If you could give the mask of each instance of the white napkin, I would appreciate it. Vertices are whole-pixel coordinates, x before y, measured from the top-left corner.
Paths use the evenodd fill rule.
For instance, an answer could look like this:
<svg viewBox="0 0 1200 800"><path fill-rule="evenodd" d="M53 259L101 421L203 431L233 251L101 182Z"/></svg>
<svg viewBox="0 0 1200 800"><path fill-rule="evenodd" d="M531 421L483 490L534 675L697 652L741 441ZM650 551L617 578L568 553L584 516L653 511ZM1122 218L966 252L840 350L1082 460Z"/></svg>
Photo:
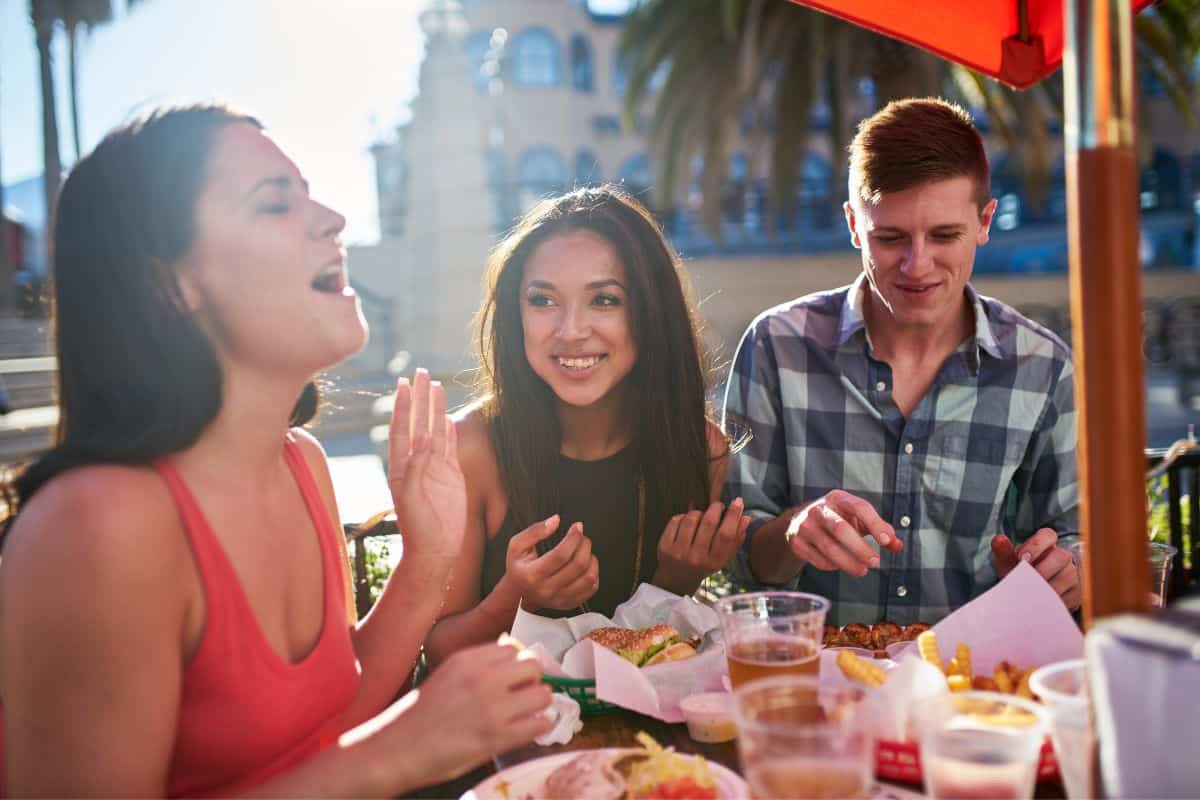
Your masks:
<svg viewBox="0 0 1200 800"><path fill-rule="evenodd" d="M540 745L565 744L569 742L576 732L582 729L581 710L578 702L564 694L556 692L552 696L551 705L542 713L554 721L553 727L546 733L536 737L535 742Z"/></svg>

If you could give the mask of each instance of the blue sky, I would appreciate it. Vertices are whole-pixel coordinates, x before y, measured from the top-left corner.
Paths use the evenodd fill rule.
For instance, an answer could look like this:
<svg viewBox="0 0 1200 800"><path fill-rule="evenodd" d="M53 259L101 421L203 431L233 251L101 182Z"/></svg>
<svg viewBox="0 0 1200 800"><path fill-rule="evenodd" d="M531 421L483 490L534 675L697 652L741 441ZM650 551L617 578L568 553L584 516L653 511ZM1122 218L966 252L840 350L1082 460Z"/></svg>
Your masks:
<svg viewBox="0 0 1200 800"><path fill-rule="evenodd" d="M116 19L80 40L80 107L83 151L91 149L103 134L140 109L162 103L206 99L224 100L259 117L307 176L317 197L346 215L349 243L370 243L378 237L373 165L367 147L407 116L407 105L415 94L424 41L416 18L428 0L147 0L128 13L123 0L114 0ZM29 0L0 0L0 168L6 185L41 173L41 107L36 46L28 15ZM67 56L64 35L58 35L55 49L61 154L67 166L74 160L67 96ZM631 0L589 0L595 11L614 12L626 9Z"/></svg>
<svg viewBox="0 0 1200 800"><path fill-rule="evenodd" d="M85 153L108 130L141 108L165 102L213 98L227 101L260 117L309 178L315 195L348 216L347 241L368 242L377 238L376 201L368 144L394 127L414 94L423 41L416 17L425 0L148 0L126 15L123 0L117 0L118 17L81 42L80 114ZM36 48L27 15L28 0L0 0L0 131L5 184L41 173L41 109ZM66 37L59 35L56 59L61 152L66 164L74 160L66 93Z"/></svg>

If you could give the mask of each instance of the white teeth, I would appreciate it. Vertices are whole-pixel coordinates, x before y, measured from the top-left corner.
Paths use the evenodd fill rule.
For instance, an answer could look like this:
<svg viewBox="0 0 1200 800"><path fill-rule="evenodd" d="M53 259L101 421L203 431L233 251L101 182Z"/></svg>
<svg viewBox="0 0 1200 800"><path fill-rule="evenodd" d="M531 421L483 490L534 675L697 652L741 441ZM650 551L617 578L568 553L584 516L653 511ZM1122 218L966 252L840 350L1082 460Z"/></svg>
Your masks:
<svg viewBox="0 0 1200 800"><path fill-rule="evenodd" d="M561 365L570 369L586 369L592 367L602 359L598 356L593 356L584 358L558 358L557 360Z"/></svg>

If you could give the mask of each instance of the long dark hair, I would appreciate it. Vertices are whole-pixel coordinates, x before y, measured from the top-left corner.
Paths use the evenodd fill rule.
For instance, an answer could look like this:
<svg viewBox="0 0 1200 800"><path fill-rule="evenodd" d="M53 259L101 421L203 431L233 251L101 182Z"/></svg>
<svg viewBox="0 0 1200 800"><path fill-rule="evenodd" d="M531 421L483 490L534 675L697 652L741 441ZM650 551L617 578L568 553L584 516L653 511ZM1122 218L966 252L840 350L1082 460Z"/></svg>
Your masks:
<svg viewBox="0 0 1200 800"><path fill-rule="evenodd" d="M26 467L5 489L13 513L53 477L73 467L97 463L146 464L192 445L218 413L222 399L222 375L214 347L184 305L174 268L193 242L196 203L205 183L207 163L218 131L235 122L263 126L254 118L215 104L159 109L108 134L90 154L78 162L63 185L54 220L52 271L59 419L54 446ZM315 414L318 398L315 386L309 383L292 411L292 424L303 424Z"/></svg>
<svg viewBox="0 0 1200 800"><path fill-rule="evenodd" d="M533 523L541 515L558 509L555 463L561 450L562 434L553 390L534 372L525 355L520 307L520 288L528 258L540 244L557 235L585 229L602 237L616 250L626 273L632 331L639 355L629 376L634 445L650 494L665 518L645 521L646 529L657 533L666 523L665 515L707 506L710 492L705 363L696 320L678 258L647 209L618 188L607 186L581 189L561 197L543 200L525 215L490 255L485 276L485 298L476 320L480 370L476 388L490 430L511 512L519 528Z"/></svg>

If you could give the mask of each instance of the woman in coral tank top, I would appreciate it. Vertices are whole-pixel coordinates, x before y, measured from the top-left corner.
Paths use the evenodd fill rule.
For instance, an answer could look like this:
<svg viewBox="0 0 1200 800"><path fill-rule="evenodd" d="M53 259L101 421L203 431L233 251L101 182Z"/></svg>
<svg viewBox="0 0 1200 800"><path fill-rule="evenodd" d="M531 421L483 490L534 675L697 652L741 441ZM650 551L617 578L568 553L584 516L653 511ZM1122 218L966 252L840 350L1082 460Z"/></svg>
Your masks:
<svg viewBox="0 0 1200 800"><path fill-rule="evenodd" d="M159 110L110 134L73 169L61 192L54 235L55 330L60 372L60 425L56 445L7 486L18 515L8 521L0 567L0 705L4 788L9 796L160 795L393 795L457 776L500 751L526 743L549 726L542 712L550 700L535 664L510 647L487 644L451 658L417 691L392 704L441 605L465 526L465 490L442 388L422 372L398 385L391 437L389 481L404 539L404 556L371 614L356 624L347 609L347 558L325 456L316 440L298 427L316 411L314 375L362 348L367 329L345 269L341 216L313 199L298 169L253 119L213 105Z"/></svg>

